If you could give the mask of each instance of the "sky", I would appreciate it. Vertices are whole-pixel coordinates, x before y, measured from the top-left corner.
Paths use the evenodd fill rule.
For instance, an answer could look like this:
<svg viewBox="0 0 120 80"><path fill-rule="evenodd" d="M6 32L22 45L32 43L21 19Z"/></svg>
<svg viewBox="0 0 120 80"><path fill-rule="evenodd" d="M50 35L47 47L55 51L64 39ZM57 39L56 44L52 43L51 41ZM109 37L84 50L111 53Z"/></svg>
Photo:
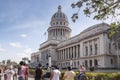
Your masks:
<svg viewBox="0 0 120 80"><path fill-rule="evenodd" d="M62 6L62 10L67 16L69 21L69 25L72 30L71 36L74 36L78 34L85 29L91 26L103 22L101 21L97 21L92 19L92 17L89 18L84 15L82 11L79 12L79 18L74 24L71 19L72 14L78 10L76 9L72 9L71 7L71 3L78 1L76 0L0 0L0 62L3 60L11 59L13 61L19 62L24 57L28 57L30 58L31 53L36 52L37 52L40 47L40 44L46 41L47 39L47 35L44 35L44 34L50 26L50 23L52 15L56 12L57 12L57 8L59 4L60 5Z"/></svg>

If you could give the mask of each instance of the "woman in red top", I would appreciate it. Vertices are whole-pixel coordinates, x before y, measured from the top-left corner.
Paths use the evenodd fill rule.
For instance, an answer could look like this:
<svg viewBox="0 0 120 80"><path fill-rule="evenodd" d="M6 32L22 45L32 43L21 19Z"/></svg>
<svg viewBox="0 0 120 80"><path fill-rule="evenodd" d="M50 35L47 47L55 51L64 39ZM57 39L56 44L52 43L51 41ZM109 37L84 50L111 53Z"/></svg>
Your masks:
<svg viewBox="0 0 120 80"><path fill-rule="evenodd" d="M25 68L26 66L25 78L25 80L28 80L29 71L29 67L27 66L25 62L24 63Z"/></svg>

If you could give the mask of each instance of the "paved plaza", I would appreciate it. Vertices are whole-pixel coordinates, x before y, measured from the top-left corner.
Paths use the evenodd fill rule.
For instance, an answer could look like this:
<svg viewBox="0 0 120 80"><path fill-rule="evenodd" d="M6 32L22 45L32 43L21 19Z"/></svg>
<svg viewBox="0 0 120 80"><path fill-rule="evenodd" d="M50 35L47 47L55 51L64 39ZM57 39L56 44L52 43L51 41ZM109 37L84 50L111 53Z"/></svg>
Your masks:
<svg viewBox="0 0 120 80"><path fill-rule="evenodd" d="M34 80L34 78L30 77L29 76L28 80ZM4 80L3 76L1 80Z"/></svg>

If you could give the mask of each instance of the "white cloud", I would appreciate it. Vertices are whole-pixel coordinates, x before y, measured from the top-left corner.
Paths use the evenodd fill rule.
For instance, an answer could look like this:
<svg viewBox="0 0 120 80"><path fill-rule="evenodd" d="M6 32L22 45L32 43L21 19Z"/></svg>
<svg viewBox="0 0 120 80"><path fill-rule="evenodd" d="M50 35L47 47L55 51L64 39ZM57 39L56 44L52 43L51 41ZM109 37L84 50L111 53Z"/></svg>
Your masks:
<svg viewBox="0 0 120 80"><path fill-rule="evenodd" d="M17 48L21 48L24 47L20 44L22 43L17 42L12 42L8 44L11 46Z"/></svg>
<svg viewBox="0 0 120 80"><path fill-rule="evenodd" d="M6 51L7 50L3 48L1 44L0 45L0 52Z"/></svg>
<svg viewBox="0 0 120 80"><path fill-rule="evenodd" d="M26 38L27 36L27 34L22 34L20 35L22 38Z"/></svg>
<svg viewBox="0 0 120 80"><path fill-rule="evenodd" d="M30 60L30 56L32 55L29 55L33 52L31 48L25 48L27 49L23 50L23 52L19 53L16 54L17 57L22 60L23 57L28 57Z"/></svg>
<svg viewBox="0 0 120 80"><path fill-rule="evenodd" d="M5 30L10 31L12 31L24 29L29 29L27 28L31 29L30 28L34 30L34 29L38 29L38 27L43 26L45 25L47 21L35 20L31 21L30 21L20 24L12 25L12 27L8 29Z"/></svg>
<svg viewBox="0 0 120 80"><path fill-rule="evenodd" d="M0 52L6 51L7 50L1 47L0 48Z"/></svg>
<svg viewBox="0 0 120 80"><path fill-rule="evenodd" d="M33 52L31 48L28 48L24 50L24 53L29 54L31 54Z"/></svg>

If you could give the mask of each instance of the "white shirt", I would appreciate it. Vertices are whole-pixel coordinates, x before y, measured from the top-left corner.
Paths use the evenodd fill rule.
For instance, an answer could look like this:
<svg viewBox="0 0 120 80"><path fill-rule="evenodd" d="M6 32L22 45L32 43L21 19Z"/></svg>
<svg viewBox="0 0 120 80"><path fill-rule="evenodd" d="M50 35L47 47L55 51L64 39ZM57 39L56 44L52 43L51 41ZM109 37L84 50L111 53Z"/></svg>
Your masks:
<svg viewBox="0 0 120 80"><path fill-rule="evenodd" d="M59 70L55 69L54 71L53 69L53 74L54 72L52 80L59 80L59 77L61 73Z"/></svg>
<svg viewBox="0 0 120 80"><path fill-rule="evenodd" d="M80 74L83 74L85 71L85 67L81 67L79 68Z"/></svg>
<svg viewBox="0 0 120 80"><path fill-rule="evenodd" d="M9 70L9 69L5 71L6 76L7 74L7 79L5 80L13 80L14 71L13 70Z"/></svg>

